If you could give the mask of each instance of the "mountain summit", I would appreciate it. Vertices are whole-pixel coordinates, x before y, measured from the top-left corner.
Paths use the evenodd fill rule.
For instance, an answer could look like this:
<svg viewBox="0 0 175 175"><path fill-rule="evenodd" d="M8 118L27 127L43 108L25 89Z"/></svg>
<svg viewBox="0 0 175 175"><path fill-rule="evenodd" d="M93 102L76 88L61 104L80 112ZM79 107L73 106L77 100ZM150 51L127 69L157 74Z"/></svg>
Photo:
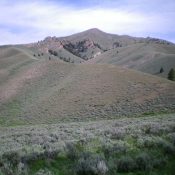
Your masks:
<svg viewBox="0 0 175 175"><path fill-rule="evenodd" d="M76 63L91 63L89 64L99 63L104 64L102 63L114 64L119 65L123 67L131 68L145 72L161 76L166 77L170 69L175 66L175 46L173 43L163 40L149 37L145 38L133 37L125 35L119 35L106 33L96 28L93 28L88 30L65 37L48 37L43 40L36 43L30 44L26 46L36 49L42 52L48 54L51 50L51 53L55 53L56 57L63 60L70 61ZM161 66L164 71L160 73Z"/></svg>

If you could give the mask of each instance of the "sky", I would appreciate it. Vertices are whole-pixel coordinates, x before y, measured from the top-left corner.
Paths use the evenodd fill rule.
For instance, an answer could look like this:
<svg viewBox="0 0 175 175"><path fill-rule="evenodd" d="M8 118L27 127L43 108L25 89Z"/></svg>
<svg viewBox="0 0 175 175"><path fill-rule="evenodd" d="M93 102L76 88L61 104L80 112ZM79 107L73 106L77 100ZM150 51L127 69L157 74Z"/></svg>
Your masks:
<svg viewBox="0 0 175 175"><path fill-rule="evenodd" d="M1 34L0 45L29 43L41 40L48 36L66 36L93 28L97 28L105 32L123 35L127 35L141 37L152 37L164 39L175 43L175 0L103 0L0 0L0 32Z"/></svg>

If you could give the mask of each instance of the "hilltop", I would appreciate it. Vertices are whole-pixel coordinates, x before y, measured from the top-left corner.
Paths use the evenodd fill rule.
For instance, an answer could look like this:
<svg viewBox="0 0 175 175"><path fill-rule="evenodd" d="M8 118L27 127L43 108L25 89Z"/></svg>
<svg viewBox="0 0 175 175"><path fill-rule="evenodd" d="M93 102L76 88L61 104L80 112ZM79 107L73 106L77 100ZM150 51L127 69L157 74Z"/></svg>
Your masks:
<svg viewBox="0 0 175 175"><path fill-rule="evenodd" d="M137 37L133 37L125 35L118 35L106 33L100 30L95 28L96 29L90 29L86 31L69 36L65 37L48 37L41 41L27 45L27 47L32 48L38 49L39 51L47 54L50 50L57 53L57 55L60 59L77 63L82 63L91 64L98 63L102 64L104 63L120 65L120 66L134 69L155 75L166 77L170 69L175 66L175 46L173 43L163 40L149 37L145 38ZM164 71L160 73L161 66Z"/></svg>

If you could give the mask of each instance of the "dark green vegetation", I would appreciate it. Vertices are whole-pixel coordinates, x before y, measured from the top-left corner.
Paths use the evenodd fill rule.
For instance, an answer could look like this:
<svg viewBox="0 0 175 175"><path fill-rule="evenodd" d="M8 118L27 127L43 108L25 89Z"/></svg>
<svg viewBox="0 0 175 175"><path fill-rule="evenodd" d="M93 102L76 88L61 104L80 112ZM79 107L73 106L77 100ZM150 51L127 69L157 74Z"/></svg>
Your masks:
<svg viewBox="0 0 175 175"><path fill-rule="evenodd" d="M175 81L175 70L173 68L169 71L168 75L168 79L174 81Z"/></svg>

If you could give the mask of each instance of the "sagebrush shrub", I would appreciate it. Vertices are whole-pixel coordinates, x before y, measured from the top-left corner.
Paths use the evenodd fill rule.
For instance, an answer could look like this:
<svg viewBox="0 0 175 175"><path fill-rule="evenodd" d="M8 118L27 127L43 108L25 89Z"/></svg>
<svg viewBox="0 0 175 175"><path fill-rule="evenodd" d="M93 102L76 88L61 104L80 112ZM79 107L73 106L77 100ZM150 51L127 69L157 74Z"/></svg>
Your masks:
<svg viewBox="0 0 175 175"><path fill-rule="evenodd" d="M75 171L77 175L105 175L107 173L108 169L108 168L103 158L97 155L95 155L91 153L82 153L75 168Z"/></svg>
<svg viewBox="0 0 175 175"><path fill-rule="evenodd" d="M75 144L71 143L67 143L65 148L66 150L67 157L71 159L72 160L74 160L78 158L78 151Z"/></svg>
<svg viewBox="0 0 175 175"><path fill-rule="evenodd" d="M37 173L34 174L37 175L52 175L52 174L49 170L45 169L44 171L44 169L40 169Z"/></svg>
<svg viewBox="0 0 175 175"><path fill-rule="evenodd" d="M151 160L150 156L146 153L142 153L140 154L136 157L136 161L137 167L139 170L147 171L151 169L152 167Z"/></svg>
<svg viewBox="0 0 175 175"><path fill-rule="evenodd" d="M123 143L119 143L121 142L117 143L114 145L103 145L102 147L102 151L103 151L106 158L109 158L110 156L114 156L114 155L122 153L126 153L127 149L127 146Z"/></svg>
<svg viewBox="0 0 175 175"><path fill-rule="evenodd" d="M174 148L173 144L170 143L165 140L159 140L161 141L157 141L157 143L156 143L158 147L162 149L165 154L174 154L175 152L175 146Z"/></svg>
<svg viewBox="0 0 175 175"><path fill-rule="evenodd" d="M0 168L2 172L6 175L10 175L19 174L18 172L17 174L18 169L18 167L17 169L19 162L20 164L20 157L18 153L16 152L10 151L12 152L8 152L4 154L3 154L0 160Z"/></svg>
<svg viewBox="0 0 175 175"><path fill-rule="evenodd" d="M165 166L167 163L166 158L162 157L161 158L157 158L153 160L153 167L156 168L165 167Z"/></svg>
<svg viewBox="0 0 175 175"><path fill-rule="evenodd" d="M174 154L175 153L175 149L173 145L170 143L166 143L162 145L163 150L165 154Z"/></svg>
<svg viewBox="0 0 175 175"><path fill-rule="evenodd" d="M125 156L120 159L119 160L117 165L118 169L118 172L129 172L134 170L135 168L136 170L136 165L134 161L131 157L127 156Z"/></svg>
<svg viewBox="0 0 175 175"><path fill-rule="evenodd" d="M8 162L12 164L13 166L17 166L20 161L20 157L18 153L16 152L10 152L3 154L2 158L4 162Z"/></svg>

